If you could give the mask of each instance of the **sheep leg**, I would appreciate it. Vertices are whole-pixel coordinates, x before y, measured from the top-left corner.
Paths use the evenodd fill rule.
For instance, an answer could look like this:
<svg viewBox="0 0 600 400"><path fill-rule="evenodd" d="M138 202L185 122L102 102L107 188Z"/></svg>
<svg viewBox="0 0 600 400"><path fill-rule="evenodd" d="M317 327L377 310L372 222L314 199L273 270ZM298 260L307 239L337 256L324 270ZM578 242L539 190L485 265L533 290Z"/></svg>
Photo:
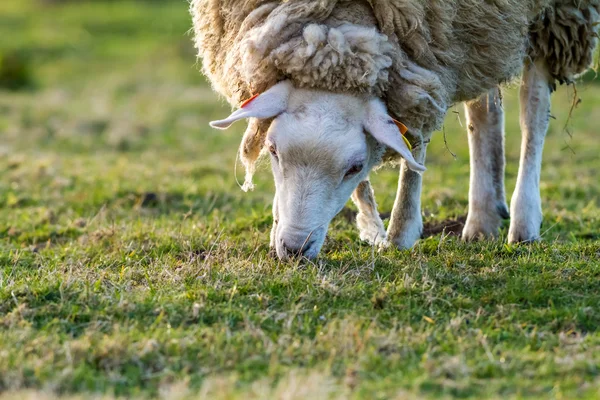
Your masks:
<svg viewBox="0 0 600 400"><path fill-rule="evenodd" d="M465 104L469 136L470 160L470 175L469 208L467 220L462 235L463 240L468 241L480 239L493 238L497 236L503 219L509 218L509 214L506 200L504 182L505 157L504 150L504 111L502 105L500 88L495 88L475 101Z"/></svg>
<svg viewBox="0 0 600 400"><path fill-rule="evenodd" d="M542 220L542 214L540 192L539 186L544 142L550 119L551 89L552 80L544 63L538 62L526 66L523 77L520 95L521 105L521 120L522 140L520 164L516 187L515 191L511 200L511 223L508 236L509 243L534 241L539 239Z"/></svg>
<svg viewBox="0 0 600 400"><path fill-rule="evenodd" d="M420 174L409 169L404 159L400 169L399 187L393 208L387 233L387 241L395 245L400 249L409 249L420 239L423 229L423 224L421 212L421 200L422 178ZM417 162L423 164L425 160L427 144L431 135L427 135L424 139L422 144L413 150L413 156Z"/></svg>
<svg viewBox="0 0 600 400"><path fill-rule="evenodd" d="M384 243L386 238L386 233L383 222L379 214L373 190L369 180L365 180L358 185L352 195L352 200L358 208L358 214L356 219L360 234L360 239L366 241L372 245L379 245Z"/></svg>

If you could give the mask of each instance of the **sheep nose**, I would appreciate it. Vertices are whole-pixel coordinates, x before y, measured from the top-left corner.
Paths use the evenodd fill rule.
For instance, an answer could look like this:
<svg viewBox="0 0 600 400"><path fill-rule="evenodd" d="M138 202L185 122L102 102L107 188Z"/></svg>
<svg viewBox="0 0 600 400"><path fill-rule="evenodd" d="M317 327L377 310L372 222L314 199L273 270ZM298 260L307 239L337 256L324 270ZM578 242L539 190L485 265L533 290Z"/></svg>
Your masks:
<svg viewBox="0 0 600 400"><path fill-rule="evenodd" d="M285 242L287 241L282 240L281 242L282 248L289 257L303 256L310 251L315 241L307 241L300 246L293 246Z"/></svg>

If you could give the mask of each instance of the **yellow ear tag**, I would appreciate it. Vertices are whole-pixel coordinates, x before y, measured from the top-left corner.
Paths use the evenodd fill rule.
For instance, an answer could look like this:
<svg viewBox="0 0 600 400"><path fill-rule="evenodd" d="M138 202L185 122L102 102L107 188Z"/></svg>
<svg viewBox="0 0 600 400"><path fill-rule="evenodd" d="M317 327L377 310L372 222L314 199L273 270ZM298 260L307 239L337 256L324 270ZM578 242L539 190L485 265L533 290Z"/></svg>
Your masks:
<svg viewBox="0 0 600 400"><path fill-rule="evenodd" d="M408 128L402 123L401 122L394 119L392 119L400 131L400 132L405 143L410 151L413 149L411 144L407 138L405 136L408 131Z"/></svg>

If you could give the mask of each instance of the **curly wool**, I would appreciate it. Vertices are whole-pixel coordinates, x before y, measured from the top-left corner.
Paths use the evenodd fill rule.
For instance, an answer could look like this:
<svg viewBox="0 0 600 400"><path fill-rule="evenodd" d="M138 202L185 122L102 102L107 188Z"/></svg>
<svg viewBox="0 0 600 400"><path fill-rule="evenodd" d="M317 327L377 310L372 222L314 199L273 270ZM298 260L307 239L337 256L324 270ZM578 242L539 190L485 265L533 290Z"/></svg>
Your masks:
<svg viewBox="0 0 600 400"><path fill-rule="evenodd" d="M587 1L557 0L554 7L549 8L534 21L530 28L530 47L529 54L534 59L545 59L553 78L561 83L571 83L574 78L588 70L593 61L593 55L598 41L597 28L600 18L600 0Z"/></svg>
<svg viewBox="0 0 600 400"><path fill-rule="evenodd" d="M282 79L291 79L296 86L381 97L385 102L391 115L401 120L414 132L430 132L439 128L449 107L456 102L474 99L484 92L518 76L527 56L545 59L557 81L567 82L588 68L596 42L595 27L599 20L600 0L294 0L191 0L196 43L205 73L217 90L235 107L254 94L262 92ZM250 176L263 144L268 123L251 122L242 142L241 157Z"/></svg>

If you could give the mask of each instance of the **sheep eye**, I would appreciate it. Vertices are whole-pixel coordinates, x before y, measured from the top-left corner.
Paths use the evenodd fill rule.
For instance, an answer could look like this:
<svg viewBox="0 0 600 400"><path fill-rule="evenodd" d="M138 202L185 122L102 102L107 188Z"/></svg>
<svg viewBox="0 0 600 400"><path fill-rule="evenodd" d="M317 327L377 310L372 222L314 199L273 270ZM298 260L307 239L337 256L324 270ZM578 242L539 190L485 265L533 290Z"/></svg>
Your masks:
<svg viewBox="0 0 600 400"><path fill-rule="evenodd" d="M273 157L278 158L277 151L274 145L270 145L269 147L269 151Z"/></svg>
<svg viewBox="0 0 600 400"><path fill-rule="evenodd" d="M353 166L346 172L345 177L346 178L348 178L353 176L361 172L363 168L363 164L357 164Z"/></svg>

